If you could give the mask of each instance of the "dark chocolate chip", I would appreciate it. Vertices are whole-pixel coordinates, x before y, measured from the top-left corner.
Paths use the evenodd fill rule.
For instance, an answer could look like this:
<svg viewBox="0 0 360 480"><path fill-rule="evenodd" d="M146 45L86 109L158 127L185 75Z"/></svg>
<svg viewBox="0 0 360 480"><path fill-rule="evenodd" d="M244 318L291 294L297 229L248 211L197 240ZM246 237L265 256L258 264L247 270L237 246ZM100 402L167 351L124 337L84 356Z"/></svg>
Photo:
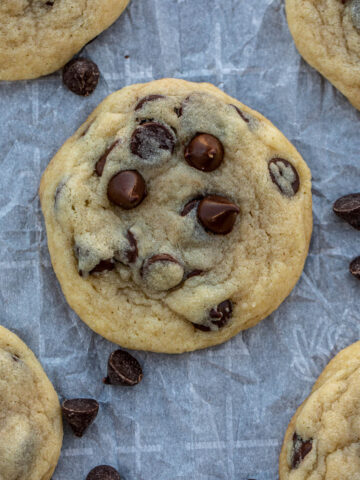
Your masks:
<svg viewBox="0 0 360 480"><path fill-rule="evenodd" d="M108 147L104 153L97 162L95 166L95 171L98 176L102 176L103 171L105 166L106 161L108 156L115 147L119 144L120 140L116 140L110 147Z"/></svg>
<svg viewBox="0 0 360 480"><path fill-rule="evenodd" d="M215 234L220 234L224 235L231 232L235 224L236 218L240 211L239 207L226 198L216 195L210 195L203 198L199 203L197 211L198 218L203 227L207 230Z"/></svg>
<svg viewBox="0 0 360 480"><path fill-rule="evenodd" d="M204 271L200 269L195 269L186 274L186 279L189 279L196 276L200 276L203 275Z"/></svg>
<svg viewBox="0 0 360 480"><path fill-rule="evenodd" d="M46 3L47 6L53 6L55 1L56 0L48 0Z"/></svg>
<svg viewBox="0 0 360 480"><path fill-rule="evenodd" d="M174 107L174 111L179 119L182 115L182 106L178 107Z"/></svg>
<svg viewBox="0 0 360 480"><path fill-rule="evenodd" d="M350 13L353 24L355 27L356 28L360 30L360 0L352 0L350 7Z"/></svg>
<svg viewBox="0 0 360 480"><path fill-rule="evenodd" d="M141 276L145 275L148 268L155 263L160 262L167 262L179 264L179 262L169 254L158 254L150 257L146 260L144 262L140 270L140 272Z"/></svg>
<svg viewBox="0 0 360 480"><path fill-rule="evenodd" d="M107 376L104 380L104 383L114 385L133 386L139 383L143 377L142 369L138 361L131 355L127 352L119 349L109 355Z"/></svg>
<svg viewBox="0 0 360 480"><path fill-rule="evenodd" d="M223 328L228 322L232 316L233 310L233 305L231 300L226 300L222 302L215 307L210 310L209 316L211 323L219 329ZM211 328L208 326L193 323L195 328L202 331L207 332L211 331Z"/></svg>
<svg viewBox="0 0 360 480"><path fill-rule="evenodd" d="M96 64L90 60L83 58L72 59L68 64L66 64L63 70L63 83L74 93L83 96L89 96L96 88L100 74L99 70Z"/></svg>
<svg viewBox="0 0 360 480"><path fill-rule="evenodd" d="M347 222L353 227L360 230L360 193L354 193L341 197L334 203L333 208L334 213Z"/></svg>
<svg viewBox="0 0 360 480"><path fill-rule="evenodd" d="M138 103L135 108L135 111L137 111L141 109L144 105L145 104L152 101L156 101L154 100L165 98L163 95L153 94L154 95L149 95L141 99Z"/></svg>
<svg viewBox="0 0 360 480"><path fill-rule="evenodd" d="M240 109L236 106L232 104L230 104L236 111L241 118L242 118L244 122L249 123L250 121Z"/></svg>
<svg viewBox="0 0 360 480"><path fill-rule="evenodd" d="M86 480L122 480L122 478L117 471L113 467L106 465L101 465L96 467L90 471L86 478Z"/></svg>
<svg viewBox="0 0 360 480"><path fill-rule="evenodd" d="M299 176L297 171L290 162L284 159L280 158L274 158L269 162L268 167L269 171L272 182L277 186L282 194L289 197L294 196L298 192L300 184Z"/></svg>
<svg viewBox="0 0 360 480"><path fill-rule="evenodd" d="M93 399L78 398L76 399L69 399L64 401L62 405L62 409L63 415L65 419L70 426L74 433L78 437L82 437L85 431L95 419L98 413L99 405L97 401Z"/></svg>
<svg viewBox="0 0 360 480"><path fill-rule="evenodd" d="M147 121L146 122L138 126L133 133L131 138L130 147L132 153L145 160L150 158L157 154L159 149L162 150L169 151L173 153L175 145L175 135L167 127L157 122Z"/></svg>
<svg viewBox="0 0 360 480"><path fill-rule="evenodd" d="M291 461L291 465L292 469L296 469L309 452L312 450L312 439L305 441L295 432L293 436L293 451Z"/></svg>
<svg viewBox="0 0 360 480"><path fill-rule="evenodd" d="M189 214L194 208L196 208L199 202L199 201L203 198L201 197L190 200L188 203L186 203L181 212L181 216L185 216Z"/></svg>
<svg viewBox="0 0 360 480"><path fill-rule="evenodd" d="M355 277L360 280L360 257L356 257L350 264L349 269L351 274Z"/></svg>
<svg viewBox="0 0 360 480"><path fill-rule="evenodd" d="M107 190L107 195L109 200L116 205L125 209L131 209L137 207L144 199L147 194L146 184L144 179L138 171L134 170L125 170L114 175L109 182Z"/></svg>
<svg viewBox="0 0 360 480"><path fill-rule="evenodd" d="M137 242L136 238L130 230L128 230L127 233L127 238L129 242L129 247L126 251L125 254L129 264L134 263L135 263L138 257L138 253Z"/></svg>
<svg viewBox="0 0 360 480"><path fill-rule="evenodd" d="M213 171L219 167L223 160L224 154L224 149L222 143L217 138L212 135L204 133L198 133L191 141L186 148L184 154L186 160L189 165L204 172L209 172Z"/></svg>
<svg viewBox="0 0 360 480"><path fill-rule="evenodd" d="M115 268L115 264L113 260L114 259L105 259L107 260L102 260L88 273L92 274L97 273L101 273L105 271L111 271Z"/></svg>

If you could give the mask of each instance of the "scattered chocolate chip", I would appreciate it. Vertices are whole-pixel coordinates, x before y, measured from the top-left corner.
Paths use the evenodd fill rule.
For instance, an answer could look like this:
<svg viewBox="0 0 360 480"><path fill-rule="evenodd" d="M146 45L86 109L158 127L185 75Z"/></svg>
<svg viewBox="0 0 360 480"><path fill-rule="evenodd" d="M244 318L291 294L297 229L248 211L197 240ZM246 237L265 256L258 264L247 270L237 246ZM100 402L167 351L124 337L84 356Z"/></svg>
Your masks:
<svg viewBox="0 0 360 480"><path fill-rule="evenodd" d="M96 88L100 74L99 70L96 64L90 60L83 58L72 59L68 64L66 64L63 70L63 83L75 94L83 96L89 96Z"/></svg>
<svg viewBox="0 0 360 480"><path fill-rule="evenodd" d="M210 321L212 325L217 327L218 330L224 327L232 316L233 310L233 305L231 300L226 300L210 310L209 315ZM206 332L213 330L209 326L198 324L193 323L194 327L199 330Z"/></svg>
<svg viewBox="0 0 360 480"><path fill-rule="evenodd" d="M147 194L146 184L144 179L138 171L134 170L125 170L114 175L109 182L107 190L107 195L109 200L116 205L125 209L131 209L136 207L143 201Z"/></svg>
<svg viewBox="0 0 360 480"><path fill-rule="evenodd" d="M105 260L101 260L89 273L92 274L97 273L101 273L105 271L111 271L115 268L115 264L113 260L114 259L109 259Z"/></svg>
<svg viewBox="0 0 360 480"><path fill-rule="evenodd" d="M125 55L124 57L125 59L129 59L130 57L130 55Z"/></svg>
<svg viewBox="0 0 360 480"><path fill-rule="evenodd" d="M113 467L105 465L101 465L96 467L90 471L86 478L86 480L122 480L122 478L117 471Z"/></svg>
<svg viewBox="0 0 360 480"><path fill-rule="evenodd" d="M128 386L133 386L139 383L143 377L142 369L138 361L131 355L127 352L119 349L110 354L108 362L108 376L103 380L105 384Z"/></svg>
<svg viewBox="0 0 360 480"><path fill-rule="evenodd" d="M198 204L202 197L198 197L200 198L193 199L191 200L184 206L182 211L181 212L181 216L185 216L189 214L193 209L197 207Z"/></svg>
<svg viewBox="0 0 360 480"><path fill-rule="evenodd" d="M127 238L129 242L129 247L126 251L125 254L129 264L134 263L135 263L138 257L138 253L137 242L136 238L130 230L128 230L127 233Z"/></svg>
<svg viewBox="0 0 360 480"><path fill-rule="evenodd" d="M236 111L241 118L242 118L244 122L249 123L250 121L240 109L236 106L232 104L230 104Z"/></svg>
<svg viewBox="0 0 360 480"><path fill-rule="evenodd" d="M99 177L102 176L103 171L105 166L106 161L108 156L115 147L119 144L120 140L118 140L108 147L104 153L96 163L95 167L95 171L96 173Z"/></svg>
<svg viewBox="0 0 360 480"><path fill-rule="evenodd" d="M162 95L152 94L154 95L149 95L141 99L138 103L135 108L135 111L137 111L141 109L146 103L160 99L166 98Z"/></svg>
<svg viewBox="0 0 360 480"><path fill-rule="evenodd" d="M219 167L223 160L224 154L224 149L222 143L217 138L212 135L204 133L198 133L191 141L186 148L184 154L186 160L189 165L204 172L209 172L213 171Z"/></svg>
<svg viewBox="0 0 360 480"><path fill-rule="evenodd" d="M165 126L157 122L151 121L146 121L146 122L138 126L133 133L131 138L130 147L132 153L145 160L150 158L157 154L159 149L162 150L169 151L173 153L175 145L175 138L173 133Z"/></svg>
<svg viewBox="0 0 360 480"><path fill-rule="evenodd" d="M291 461L291 465L292 469L296 469L309 452L312 450L312 439L305 441L295 432L293 436L293 451Z"/></svg>
<svg viewBox="0 0 360 480"><path fill-rule="evenodd" d="M239 207L226 198L216 195L210 195L203 198L199 203L197 211L198 218L203 227L207 230L215 234L220 234L224 235L231 232L235 224L236 218L240 211Z"/></svg>
<svg viewBox="0 0 360 480"><path fill-rule="evenodd" d="M74 433L78 437L82 437L85 431L95 419L98 413L99 407L97 400L82 398L76 399L68 399L63 402L62 407L63 416L70 426Z"/></svg>
<svg viewBox="0 0 360 480"><path fill-rule="evenodd" d="M351 274L355 277L360 280L360 257L356 257L350 264L349 269Z"/></svg>
<svg viewBox="0 0 360 480"><path fill-rule="evenodd" d="M360 193L353 193L339 198L335 202L333 206L333 210L335 214L341 218L346 221L353 227L360 230Z"/></svg>
<svg viewBox="0 0 360 480"><path fill-rule="evenodd" d="M350 13L352 21L355 27L356 28L360 30L360 0L352 0L350 7Z"/></svg>
<svg viewBox="0 0 360 480"><path fill-rule="evenodd" d="M277 186L282 194L289 197L294 196L298 192L300 184L299 176L296 170L290 162L284 159L280 158L274 158L269 162L268 167L269 171L272 182Z"/></svg>

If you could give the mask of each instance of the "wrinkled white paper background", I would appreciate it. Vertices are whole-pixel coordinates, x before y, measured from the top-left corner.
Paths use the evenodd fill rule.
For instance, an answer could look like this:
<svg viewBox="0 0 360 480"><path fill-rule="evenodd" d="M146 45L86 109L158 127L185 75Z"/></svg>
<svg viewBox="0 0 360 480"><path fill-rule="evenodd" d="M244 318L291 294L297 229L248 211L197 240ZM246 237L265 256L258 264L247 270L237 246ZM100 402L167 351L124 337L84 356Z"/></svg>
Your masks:
<svg viewBox="0 0 360 480"><path fill-rule="evenodd" d="M329 359L341 349L359 338L360 283L348 273L348 262L360 253L360 233L335 217L331 210L332 202L340 195L359 190L360 164L360 114L329 83L302 61L295 48L286 23L283 0L134 0L116 24L87 47L83 53L99 65L102 75L97 91L87 99L77 97L63 87L60 72L34 81L0 84L0 263L0 323L18 333L38 356L61 398L83 396L96 398L101 403L99 417L83 438L77 440L66 425L61 459L52 480L83 480L93 466L104 463L114 465L127 480L273 480L277 478L277 462L284 432L292 415ZM314 231L310 253L303 276L291 295L278 310L265 321L219 347L180 356L136 353L144 369L144 382L132 389L102 385L107 359L114 346L91 331L68 307L51 267L37 191L41 175L51 157L105 96L123 86L167 76L211 82L271 119L297 147L313 171Z"/></svg>

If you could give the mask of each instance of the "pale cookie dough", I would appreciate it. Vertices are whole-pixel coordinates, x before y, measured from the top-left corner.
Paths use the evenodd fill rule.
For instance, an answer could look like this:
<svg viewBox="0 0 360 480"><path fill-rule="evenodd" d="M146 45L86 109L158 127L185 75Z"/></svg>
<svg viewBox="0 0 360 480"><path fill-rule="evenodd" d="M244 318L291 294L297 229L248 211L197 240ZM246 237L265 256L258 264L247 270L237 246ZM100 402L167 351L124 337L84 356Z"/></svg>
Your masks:
<svg viewBox="0 0 360 480"><path fill-rule="evenodd" d="M59 459L63 436L61 411L57 395L40 364L28 347L14 334L0 326L0 480L50 480Z"/></svg>
<svg viewBox="0 0 360 480"><path fill-rule="evenodd" d="M302 271L308 250L312 227L311 190L310 171L297 151L283 135L266 119L213 86L172 79L164 79L146 84L129 86L109 96L60 150L50 163L42 179L40 193L53 266L69 304L92 329L112 341L128 348L174 353L195 350L224 342L240 331L253 326L276 309L293 288Z"/></svg>
<svg viewBox="0 0 360 480"><path fill-rule="evenodd" d="M343 93L356 108L360 110L360 0L286 0L286 10L289 27L299 52L308 63L323 75L337 88Z"/></svg>
<svg viewBox="0 0 360 480"><path fill-rule="evenodd" d="M120 16L130 0L0 0L0 80L17 80L34 78L51 73L65 65L83 46L111 25Z"/></svg>
<svg viewBox="0 0 360 480"><path fill-rule="evenodd" d="M357 342L339 353L327 366L313 387L311 394L297 410L286 432L283 446L280 457L280 480L360 480L360 342Z"/></svg>

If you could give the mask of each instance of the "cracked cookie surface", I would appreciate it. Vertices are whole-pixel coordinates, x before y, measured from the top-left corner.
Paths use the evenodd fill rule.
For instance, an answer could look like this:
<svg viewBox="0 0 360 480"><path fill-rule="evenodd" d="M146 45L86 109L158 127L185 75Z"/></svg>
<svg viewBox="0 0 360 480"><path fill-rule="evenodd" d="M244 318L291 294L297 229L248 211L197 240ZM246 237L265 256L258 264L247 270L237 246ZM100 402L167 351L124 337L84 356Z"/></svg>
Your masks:
<svg viewBox="0 0 360 480"><path fill-rule="evenodd" d="M286 0L286 10L289 27L298 50L305 60L325 77L348 98L355 108L360 109L360 0Z"/></svg>
<svg viewBox="0 0 360 480"><path fill-rule="evenodd" d="M57 395L41 366L29 348L14 334L0 326L0 480L50 480L59 457L62 441L62 426L61 411Z"/></svg>
<svg viewBox="0 0 360 480"><path fill-rule="evenodd" d="M113 342L129 348L175 353L197 349L224 342L242 330L253 326L276 309L293 288L301 273L307 253L312 229L311 184L309 169L294 147L268 120L211 85L172 79L162 80L127 87L111 95L94 111L86 122L65 144L50 163L42 178L40 194L53 266L69 304L90 327Z"/></svg>
<svg viewBox="0 0 360 480"><path fill-rule="evenodd" d="M283 446L280 457L280 480L360 480L360 342L357 342L339 353L327 366L313 387L311 394L297 410L286 432Z"/></svg>
<svg viewBox="0 0 360 480"><path fill-rule="evenodd" d="M87 43L111 25L120 15L130 0L1 0L0 5L0 80L14 80L29 79L49 74L62 67Z"/></svg>

